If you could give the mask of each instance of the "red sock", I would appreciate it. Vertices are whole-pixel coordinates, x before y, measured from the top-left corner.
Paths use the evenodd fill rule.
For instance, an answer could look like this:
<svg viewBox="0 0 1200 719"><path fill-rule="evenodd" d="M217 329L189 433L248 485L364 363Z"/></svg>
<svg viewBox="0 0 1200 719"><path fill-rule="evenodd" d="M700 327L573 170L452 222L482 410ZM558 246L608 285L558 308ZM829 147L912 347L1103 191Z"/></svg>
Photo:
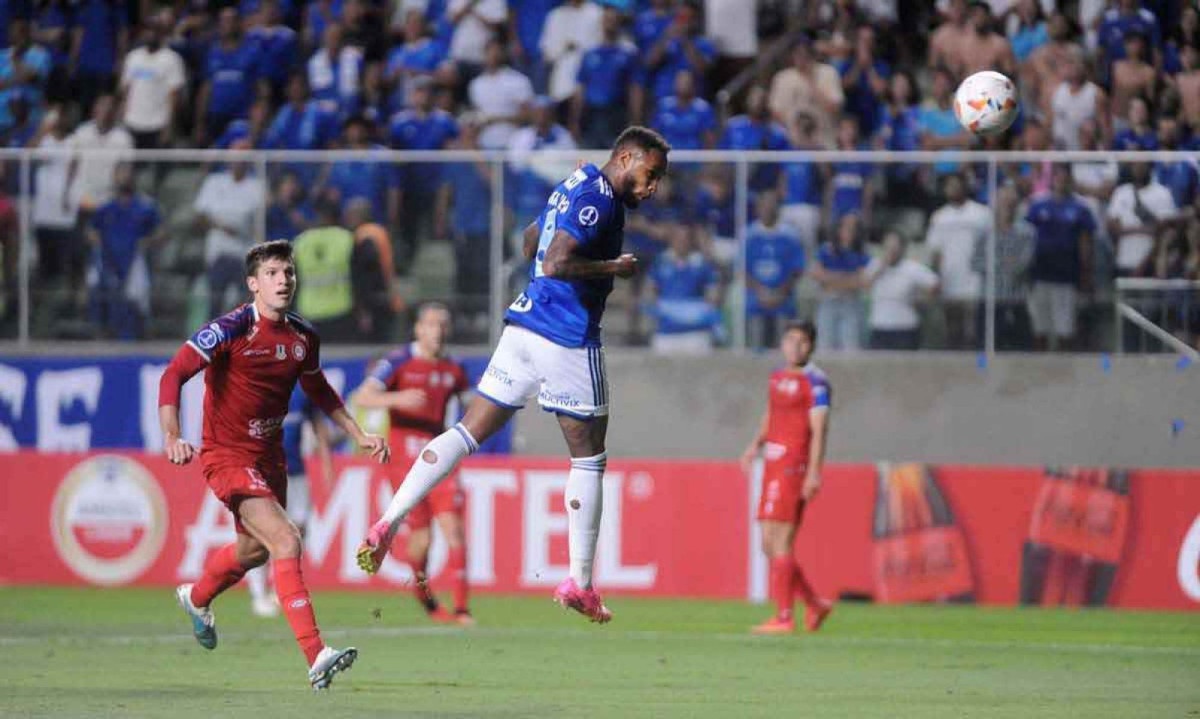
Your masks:
<svg viewBox="0 0 1200 719"><path fill-rule="evenodd" d="M324 646L316 622L310 595L304 583L299 558L273 560L274 578L277 596L298 643L310 667Z"/></svg>
<svg viewBox="0 0 1200 719"><path fill-rule="evenodd" d="M777 605L777 617L782 620L788 620L792 618L794 601L792 592L793 560L789 557L775 557L770 560L770 592Z"/></svg>
<svg viewBox="0 0 1200 719"><path fill-rule="evenodd" d="M236 556L236 544L229 544L214 552L205 563L203 576L192 586L191 601L197 607L208 607L215 597L242 579L248 569L241 565Z"/></svg>
<svg viewBox="0 0 1200 719"><path fill-rule="evenodd" d="M434 612L438 606L436 597L429 586L426 572L427 564L427 556L419 561L409 561L413 574L413 583L412 588L414 596L427 612Z"/></svg>
<svg viewBox="0 0 1200 719"><path fill-rule="evenodd" d="M452 575L454 582L454 599L456 612L468 612L468 586L466 568L466 550L463 545L449 550L448 568Z"/></svg>
<svg viewBox="0 0 1200 719"><path fill-rule="evenodd" d="M816 595L811 586L808 582L800 565L797 561L793 563L792 586L794 596L798 594L806 605L812 606L816 603L817 599Z"/></svg>

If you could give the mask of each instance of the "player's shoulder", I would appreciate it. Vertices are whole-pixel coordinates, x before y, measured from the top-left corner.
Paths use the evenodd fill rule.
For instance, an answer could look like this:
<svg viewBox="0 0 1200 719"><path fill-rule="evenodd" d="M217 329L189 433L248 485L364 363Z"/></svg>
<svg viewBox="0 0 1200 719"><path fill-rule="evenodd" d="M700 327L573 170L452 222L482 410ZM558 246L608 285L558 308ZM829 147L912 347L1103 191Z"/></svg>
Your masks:
<svg viewBox="0 0 1200 719"><path fill-rule="evenodd" d="M825 371L820 367L814 363L809 362L804 368L803 371L804 376L814 385L822 385L827 387L829 384L829 380Z"/></svg>
<svg viewBox="0 0 1200 719"><path fill-rule="evenodd" d="M295 311L287 311L285 314L286 321L298 331L315 339L319 339L318 333L315 327L312 323Z"/></svg>
<svg viewBox="0 0 1200 719"><path fill-rule="evenodd" d="M252 304L244 304L227 313L212 320L197 330L186 342L207 359L211 359L211 353L220 346L234 341L249 334L257 321L257 312Z"/></svg>

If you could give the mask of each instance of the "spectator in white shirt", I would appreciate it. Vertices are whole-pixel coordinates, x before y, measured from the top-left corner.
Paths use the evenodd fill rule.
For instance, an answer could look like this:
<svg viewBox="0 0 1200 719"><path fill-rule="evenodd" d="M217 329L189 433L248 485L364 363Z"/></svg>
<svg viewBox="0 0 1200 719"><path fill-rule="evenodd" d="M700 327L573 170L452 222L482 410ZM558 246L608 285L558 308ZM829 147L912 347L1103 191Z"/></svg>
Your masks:
<svg viewBox="0 0 1200 719"><path fill-rule="evenodd" d="M64 156L51 156L36 162L34 174L35 193L32 209L32 216L38 248L38 280L43 281L65 278L70 287L81 289L86 252L79 234L75 231L77 210L74 204L63 205L61 188L66 185L70 160ZM43 120L43 133L35 148L42 150L64 150L68 148L68 122L66 113L52 110Z"/></svg>
<svg viewBox="0 0 1200 719"><path fill-rule="evenodd" d="M487 41L483 71L471 81L468 87L468 96L472 108L481 114L485 126L479 137L480 146L484 149L504 149L520 122L526 107L535 97L530 79L506 64L506 54L504 46L497 37Z"/></svg>
<svg viewBox="0 0 1200 719"><path fill-rule="evenodd" d="M870 289L870 309L869 320L871 349L886 350L917 350L920 342L920 317L917 306L919 300L936 292L939 285L937 274L921 263L905 257L907 242L897 231L889 230L883 237L883 256L874 258L865 272Z"/></svg>
<svg viewBox="0 0 1200 719"><path fill-rule="evenodd" d="M589 0L570 0L549 13L541 36L540 47L544 60L552 66L548 93L554 101L560 103L570 98L575 89L581 58L586 51L600 44L603 38L603 12L601 8Z"/></svg>
<svg viewBox="0 0 1200 719"><path fill-rule="evenodd" d="M208 268L210 316L216 316L230 309L239 291L243 289L244 254L255 241L259 214L264 206L266 194L262 180L250 174L247 161L231 162L227 170L212 173L205 178L194 204L198 228L205 233L205 263ZM249 150L249 141L242 140L231 145L230 150Z"/></svg>
<svg viewBox="0 0 1200 719"><path fill-rule="evenodd" d="M925 241L932 252L932 264L940 275L946 317L948 346L953 349L975 349L975 306L981 296L982 278L970 265L977 243L986 242L992 226L992 216L987 207L967 197L965 180L956 172L944 179L944 192L947 203L932 214Z"/></svg>
<svg viewBox="0 0 1200 719"><path fill-rule="evenodd" d="M454 28L449 47L449 57L459 65L460 75L464 81L470 81L485 61L485 46L488 41L502 31L507 18L508 9L506 0L451 0L446 10L446 14Z"/></svg>
<svg viewBox="0 0 1200 719"><path fill-rule="evenodd" d="M792 65L779 71L772 79L768 95L768 104L775 119L789 129L790 136L797 137L797 116L802 109L817 121L817 136L823 145L830 146L832 142L833 118L841 113L844 97L841 79L836 69L831 65L818 61L810 40L806 37L798 40L792 51Z"/></svg>
<svg viewBox="0 0 1200 719"><path fill-rule="evenodd" d="M67 147L73 151L106 150L110 152L76 154L68 168L66 181L62 186L62 205L64 209L75 206L85 213L95 209L109 201L114 193L113 172L119 162L130 161L134 145L132 137L126 129L116 124L117 104L112 94L101 94L96 100L92 109L92 120L79 126L66 140Z"/></svg>
<svg viewBox="0 0 1200 719"><path fill-rule="evenodd" d="M177 52L163 44L167 29L161 13L149 19L145 27L145 45L130 51L124 61L121 80L121 90L124 100L124 125L131 132L136 147L140 149L167 146L172 141L175 118L182 91L186 84L186 75L183 61Z"/></svg>
<svg viewBox="0 0 1200 719"><path fill-rule="evenodd" d="M1154 180L1149 163L1139 162L1130 165L1130 181L1116 188L1108 205L1107 218L1109 233L1116 243L1116 263L1118 276L1145 276L1150 274L1152 269L1151 259L1156 237L1164 225L1177 217L1177 208L1168 188Z"/></svg>

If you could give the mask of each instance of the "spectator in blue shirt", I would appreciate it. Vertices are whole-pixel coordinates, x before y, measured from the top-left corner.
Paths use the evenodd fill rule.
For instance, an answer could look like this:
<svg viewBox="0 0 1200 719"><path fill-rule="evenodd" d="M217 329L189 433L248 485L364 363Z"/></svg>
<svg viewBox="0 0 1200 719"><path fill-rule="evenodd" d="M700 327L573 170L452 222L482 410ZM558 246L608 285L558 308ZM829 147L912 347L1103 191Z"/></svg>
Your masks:
<svg viewBox="0 0 1200 719"><path fill-rule="evenodd" d="M645 56L656 42L664 36L674 20L674 0L650 0L649 7L637 14L635 20L633 30L634 38L640 52Z"/></svg>
<svg viewBox="0 0 1200 719"><path fill-rule="evenodd" d="M910 71L902 70L892 76L889 85L889 102L882 112L883 120L875 141L877 148L895 151L912 151L921 149L920 101L916 82ZM931 202L920 176L922 165L915 163L887 164L884 170L886 181L886 194L890 205L923 208L928 208Z"/></svg>
<svg viewBox="0 0 1200 719"><path fill-rule="evenodd" d="M350 200L365 198L371 203L372 221L395 226L399 217L399 191L395 170L390 162L375 158L336 161L330 166L324 187L334 191L343 213ZM353 116L345 122L342 149L357 151L381 150L385 148L371 143L371 126L362 116Z"/></svg>
<svg viewBox="0 0 1200 719"><path fill-rule="evenodd" d="M304 33L304 47L311 51L319 46L325 36L325 32L328 27L341 21L343 0L308 0L303 29Z"/></svg>
<svg viewBox="0 0 1200 719"><path fill-rule="evenodd" d="M510 37L514 39L510 44L513 67L530 78L536 93L546 92L549 73L547 65L543 61L540 47L541 39L547 17L551 11L562 4L563 0L509 0L509 23Z"/></svg>
<svg viewBox="0 0 1200 719"><path fill-rule="evenodd" d="M843 109L857 119L861 136L868 137L874 134L882 121L882 111L892 70L889 64L876 56L874 28L869 25L862 25L857 30L855 50L853 56L833 63L841 77L845 100Z"/></svg>
<svg viewBox="0 0 1200 719"><path fill-rule="evenodd" d="M258 65L256 75L267 82L271 90L272 102L277 104L283 101L287 81L291 74L299 67L300 53L299 38L296 31L284 24L280 0L260 0L258 11L260 22L248 34L248 41L255 46Z"/></svg>
<svg viewBox="0 0 1200 719"><path fill-rule="evenodd" d="M687 70L695 76L696 93L700 95L706 94L704 78L717 56L714 44L702 35L699 14L693 6L685 4L679 7L671 23L652 45L643 50L643 62L648 71L649 90L651 97L662 98L672 94L679 71Z"/></svg>
<svg viewBox="0 0 1200 719"><path fill-rule="evenodd" d="M357 112L360 93L361 77L364 61L362 48L344 43L343 27L335 23L325 28L322 47L314 53L307 64L308 81L313 98L320 102L326 109L337 112L340 117L344 118Z"/></svg>
<svg viewBox="0 0 1200 719"><path fill-rule="evenodd" d="M765 150L782 151L791 149L786 130L783 126L772 120L768 106L766 89L756 85L747 92L745 103L745 113L729 118L717 146L719 149L761 151ZM757 192L777 185L781 167L775 163L757 163L751 167L749 182L751 190Z"/></svg>
<svg viewBox="0 0 1200 719"><path fill-rule="evenodd" d="M256 95L257 73L259 64L256 46L243 36L240 17L235 8L227 7L220 12L218 23L219 36L209 49L205 65L204 80L196 102L197 107L194 140L198 146L204 146L210 138L219 137L229 123L236 119L244 118Z"/></svg>
<svg viewBox="0 0 1200 719"><path fill-rule="evenodd" d="M934 71L932 86L932 100L927 106L923 107L918 117L918 124L921 140L921 150L964 150L970 147L972 136L959 124L953 109L955 82L948 70L940 68ZM958 171L959 163L943 161L934 165L934 173L939 177Z"/></svg>
<svg viewBox="0 0 1200 719"><path fill-rule="evenodd" d="M150 282L145 253L162 239L160 212L153 200L135 192L133 168L127 164L119 164L114 172L115 197L96 211L90 219L87 235L93 247L93 266L87 279L91 294L91 317L109 336L124 340L141 339L143 321L148 311Z"/></svg>
<svg viewBox="0 0 1200 719"><path fill-rule="evenodd" d="M401 108L410 104L405 95L408 82L418 76L432 77L446 59L446 48L434 40L430 35L424 13L417 9L413 9L406 12L404 24L404 43L395 46L387 57L385 69L385 78L389 87L393 88L393 102Z"/></svg>
<svg viewBox="0 0 1200 719"><path fill-rule="evenodd" d="M774 190L765 190L758 195L756 206L757 221L747 229L745 251L747 333L749 346L755 349L775 346L783 325L796 314L795 287L805 269L805 252L796 235L796 230L780 223L779 196Z"/></svg>
<svg viewBox="0 0 1200 719"><path fill-rule="evenodd" d="M69 65L70 65L71 21L70 9L66 5L65 0L51 0L40 4L33 18L33 33L34 41L47 48L51 56L51 72L45 84L45 89L48 102L58 104L72 99Z"/></svg>
<svg viewBox="0 0 1200 719"><path fill-rule="evenodd" d="M863 289L866 284L865 270L870 260L862 248L860 218L853 213L842 217L835 229L833 242L822 243L817 252L817 262L812 272L820 288L820 296L816 316L818 332L826 349L851 351L861 349L863 320Z"/></svg>
<svg viewBox="0 0 1200 719"><path fill-rule="evenodd" d="M28 20L16 19L9 23L9 46L0 52L0 132L7 132L13 127L13 119L9 104L12 99L19 96L27 102L35 122L40 115L39 111L42 105L42 87L48 79L51 68L51 56L45 48L31 43L30 28Z"/></svg>
<svg viewBox="0 0 1200 719"><path fill-rule="evenodd" d="M269 240L282 239L291 240L310 227L316 218L312 206L304 197L304 189L296 173L286 172L278 180L273 198L267 210L266 221L266 233Z"/></svg>
<svg viewBox="0 0 1200 719"><path fill-rule="evenodd" d="M668 231L670 245L667 251L659 256L650 270L651 295L654 299L653 314L656 319L656 328L650 344L656 352L666 354L703 354L710 351L721 327L721 316L719 306L721 292L720 275L717 267L696 248L691 224L674 224Z"/></svg>
<svg viewBox="0 0 1200 719"><path fill-rule="evenodd" d="M1014 18L1016 22L1010 21L1009 32L1009 39L1013 54L1018 63L1023 63L1031 57L1035 50L1046 44L1050 41L1048 27L1042 12L1041 4L1036 0L1021 0L1016 5Z"/></svg>
<svg viewBox="0 0 1200 719"><path fill-rule="evenodd" d="M870 226L874 202L874 187L872 181L874 167L872 163L860 161L843 161L834 163L826 168L827 182L827 202L831 223L836 224L847 214L858 214L864 226ZM837 149L845 151L859 150L857 118L845 114L839 119L837 129Z"/></svg>
<svg viewBox="0 0 1200 719"><path fill-rule="evenodd" d="M714 145L717 126L715 114L708 102L696 96L696 83L694 75L689 70L680 70L675 79L675 95L661 98L651 126L660 132L673 148L678 150L695 149L710 149Z"/></svg>
<svg viewBox="0 0 1200 719"><path fill-rule="evenodd" d="M1073 195L1071 166L1061 162L1052 169L1052 193L1034 201L1029 207L1025 218L1036 230L1030 273L1032 284L1028 300L1028 307L1033 328L1035 348L1041 350L1049 349L1051 340L1059 344L1059 349L1075 349L1077 292L1091 290L1092 241L1097 227L1090 209Z"/></svg>
<svg viewBox="0 0 1200 719"><path fill-rule="evenodd" d="M268 126L265 138L265 148L270 149L283 149L294 150L327 148L338 135L338 121L336 113L326 110L318 101L310 99L306 78L298 72L289 79L286 90L288 102L278 110Z"/></svg>
<svg viewBox="0 0 1200 719"><path fill-rule="evenodd" d="M609 7L603 11L603 41L583 54L577 76L577 87L571 105L571 130L585 148L607 148L629 123L630 117L639 115L635 107L641 103L641 89L634 83L638 60L635 50L620 39L622 16L615 8Z"/></svg>
<svg viewBox="0 0 1200 719"><path fill-rule="evenodd" d="M1097 41L1107 69L1116 59L1122 59L1126 56L1125 39L1128 33L1133 32L1145 37L1149 41L1150 49L1149 56L1156 56L1162 51L1162 41L1161 28L1154 14L1141 6L1140 0L1118 0L1117 6L1105 12L1098 32Z"/></svg>
<svg viewBox="0 0 1200 719"><path fill-rule="evenodd" d="M115 87L115 70L118 59L124 57L128 48L126 0L84 0L76 6L72 34L70 61L78 99L83 116L89 115L92 104L99 95L112 92Z"/></svg>
<svg viewBox="0 0 1200 719"><path fill-rule="evenodd" d="M796 229L800 240L810 253L814 252L820 241L821 218L823 202L823 180L820 166L810 161L785 163L780 180L782 201L782 217L784 223ZM801 113L796 122L796 149L801 150L821 149L816 139L817 127L815 119L807 113Z"/></svg>
<svg viewBox="0 0 1200 719"><path fill-rule="evenodd" d="M459 127L453 116L433 105L433 81L427 76L416 76L409 82L410 107L393 115L389 125L388 136L391 147L401 150L443 150L459 135ZM407 260L416 250L422 237L427 237L432 229L437 194L443 181L442 172L444 166L436 163L406 163L397 167L401 213L405 220L400 235L402 260Z"/></svg>
<svg viewBox="0 0 1200 719"><path fill-rule="evenodd" d="M455 295L470 317L486 316L491 273L490 255L491 213L482 208L490 208L492 201L492 165L483 161L465 161L445 165L443 171L444 182L440 191L434 234L440 238L449 237L453 245L455 257ZM479 118L466 116L461 124L461 133L454 144L456 150L478 150Z"/></svg>
<svg viewBox="0 0 1200 719"><path fill-rule="evenodd" d="M298 5L303 4L303 0L262 0L239 0L237 4L240 15L245 18L259 17L262 24L270 24L265 21L265 11L269 3L274 5L275 14L277 18L276 22L288 25L298 25L301 19Z"/></svg>
<svg viewBox="0 0 1200 719"><path fill-rule="evenodd" d="M248 147L256 149L265 148L268 126L271 119L270 112L270 104L266 99L256 100L251 106L247 118L234 120L226 126L225 131L213 142L213 147L217 149L228 149L236 142L245 141Z"/></svg>
<svg viewBox="0 0 1200 719"><path fill-rule="evenodd" d="M1191 206L1198 193L1198 185L1200 181L1198 174L1197 160L1194 156L1181 159L1158 163L1155 172L1155 179L1170 191L1176 207L1185 208ZM1179 118L1172 116L1163 116L1158 119L1158 139L1161 149L1165 151L1176 151L1180 149L1180 140L1182 132Z"/></svg>
<svg viewBox="0 0 1200 719"><path fill-rule="evenodd" d="M1157 134L1151 122L1151 112L1148 100L1140 96L1135 96L1129 100L1128 126L1117 131L1113 137L1112 146L1114 150L1134 151L1138 150L1149 151L1157 150L1159 146Z"/></svg>

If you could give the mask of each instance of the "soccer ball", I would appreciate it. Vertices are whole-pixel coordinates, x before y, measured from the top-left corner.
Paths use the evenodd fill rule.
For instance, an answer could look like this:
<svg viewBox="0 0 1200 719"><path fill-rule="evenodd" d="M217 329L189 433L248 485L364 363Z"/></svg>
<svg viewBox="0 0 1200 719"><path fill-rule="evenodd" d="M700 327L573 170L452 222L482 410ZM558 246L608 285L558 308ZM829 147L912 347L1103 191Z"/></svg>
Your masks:
<svg viewBox="0 0 1200 719"><path fill-rule="evenodd" d="M956 118L965 129L979 136L994 136L1002 133L1010 127L1018 113L1018 96L1014 83L1003 74L992 71L981 71L970 76L962 82L955 93L954 108Z"/></svg>

